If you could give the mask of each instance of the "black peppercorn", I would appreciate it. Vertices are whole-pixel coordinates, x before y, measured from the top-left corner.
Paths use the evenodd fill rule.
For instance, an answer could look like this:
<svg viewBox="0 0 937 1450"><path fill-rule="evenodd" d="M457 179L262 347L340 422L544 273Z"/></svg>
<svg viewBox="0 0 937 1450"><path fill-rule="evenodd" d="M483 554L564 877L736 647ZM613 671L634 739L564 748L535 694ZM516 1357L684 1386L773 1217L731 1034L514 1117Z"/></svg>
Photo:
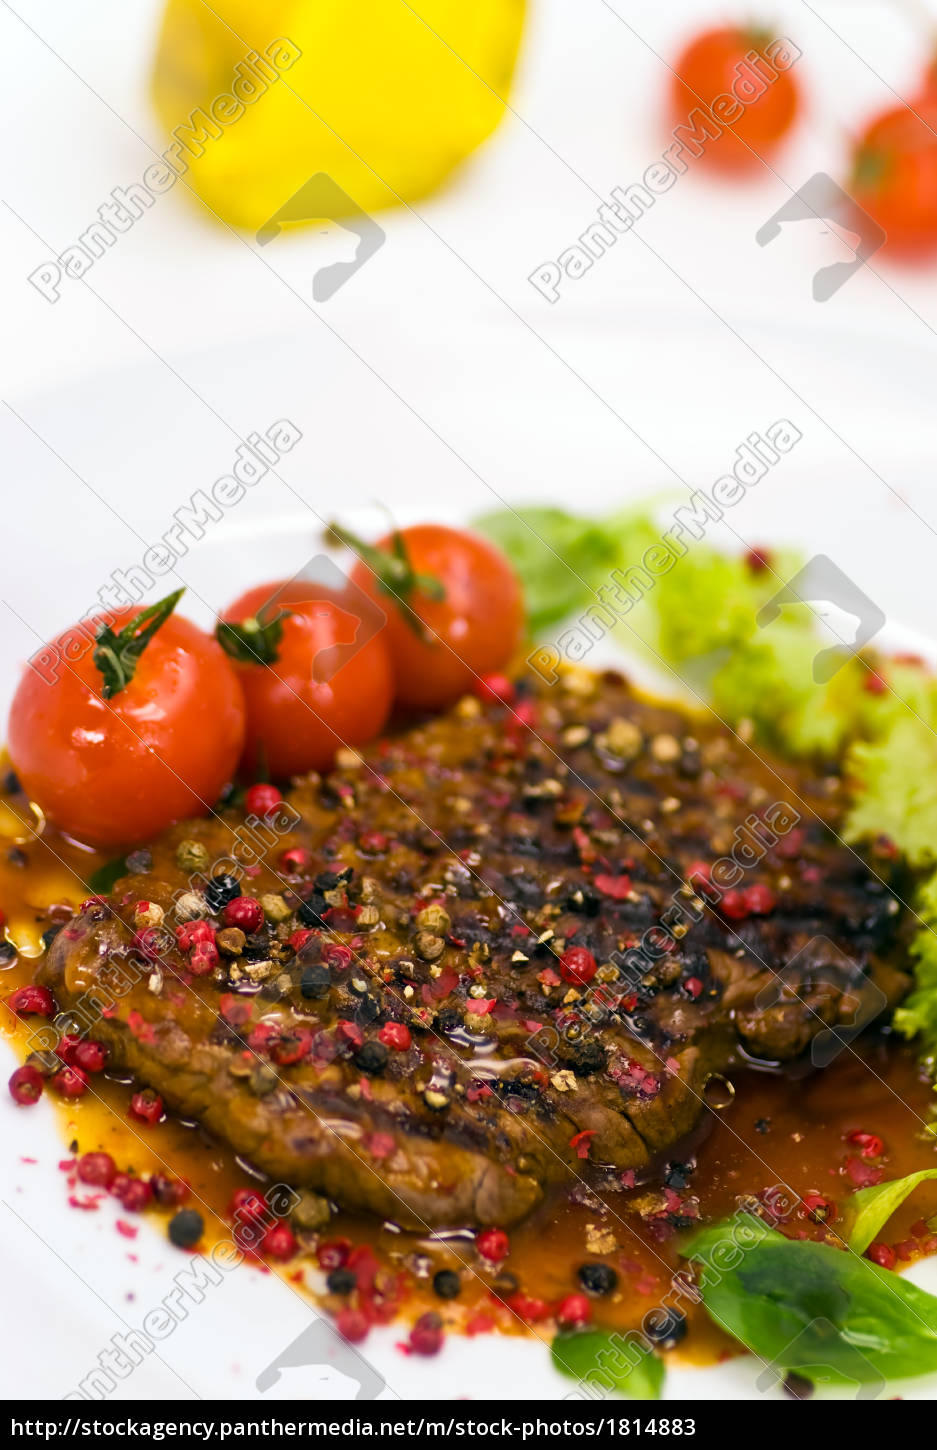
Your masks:
<svg viewBox="0 0 937 1450"><path fill-rule="evenodd" d="M302 996L307 999L320 999L325 997L330 989L332 980L329 968L322 964L316 964L303 967L300 988Z"/></svg>
<svg viewBox="0 0 937 1450"><path fill-rule="evenodd" d="M339 1295L347 1295L353 1292L357 1287L357 1275L353 1270L341 1267L332 1271L328 1274L326 1282L329 1292Z"/></svg>
<svg viewBox="0 0 937 1450"><path fill-rule="evenodd" d="M433 1279L433 1289L437 1296L444 1299L455 1299L461 1291L461 1280L459 1275L456 1271L445 1269L437 1272Z"/></svg>
<svg viewBox="0 0 937 1450"><path fill-rule="evenodd" d="M587 887L576 887L566 899L566 906L568 910L590 917L597 916L601 907L601 900L597 893Z"/></svg>
<svg viewBox="0 0 937 1450"><path fill-rule="evenodd" d="M383 1071L388 1059L388 1049L380 1042L375 1040L366 1042L356 1053L354 1057L355 1065L362 1071L369 1074L377 1074Z"/></svg>
<svg viewBox="0 0 937 1450"><path fill-rule="evenodd" d="M687 1329L686 1316L678 1309L660 1306L646 1314L641 1326L648 1339L663 1348L672 1348L686 1337Z"/></svg>
<svg viewBox="0 0 937 1450"><path fill-rule="evenodd" d="M492 1291L500 1298L505 1299L517 1292L520 1286L520 1282L517 1276L509 1270L501 1269L492 1282Z"/></svg>
<svg viewBox="0 0 937 1450"><path fill-rule="evenodd" d="M324 925L323 916L328 909L327 903L320 893L314 892L305 900L300 903L297 909L297 916L305 927L319 927Z"/></svg>
<svg viewBox="0 0 937 1450"><path fill-rule="evenodd" d="M360 998L357 1003L353 1014L355 1023L363 1028L372 1024L380 1015L381 1010L380 1005L374 997L368 994Z"/></svg>
<svg viewBox="0 0 937 1450"><path fill-rule="evenodd" d="M580 1284L587 1293L597 1296L602 1296L613 1292L618 1283L618 1273L610 1266L600 1262L590 1262L580 1266L577 1273Z"/></svg>
<svg viewBox="0 0 937 1450"><path fill-rule="evenodd" d="M323 871L314 878L314 885L317 892L322 893L336 889L341 885L347 884L353 876L353 868L349 867L337 872L331 871Z"/></svg>
<svg viewBox="0 0 937 1450"><path fill-rule="evenodd" d="M182 1209L170 1219L168 1227L168 1237L175 1246L182 1248L188 1248L194 1246L202 1237L204 1230L204 1222L200 1213L192 1209Z"/></svg>
<svg viewBox="0 0 937 1450"><path fill-rule="evenodd" d="M211 912L215 914L231 901L241 896L241 888L236 878L230 874L218 873L211 878L204 890L206 902Z"/></svg>
<svg viewBox="0 0 937 1450"><path fill-rule="evenodd" d="M126 867L129 874L146 874L152 870L153 862L152 854L149 850L139 849L129 854L126 859Z"/></svg>
<svg viewBox="0 0 937 1450"><path fill-rule="evenodd" d="M271 935L269 927L265 926L257 932L247 934L242 953L245 958L250 961L259 961L264 960L270 955Z"/></svg>

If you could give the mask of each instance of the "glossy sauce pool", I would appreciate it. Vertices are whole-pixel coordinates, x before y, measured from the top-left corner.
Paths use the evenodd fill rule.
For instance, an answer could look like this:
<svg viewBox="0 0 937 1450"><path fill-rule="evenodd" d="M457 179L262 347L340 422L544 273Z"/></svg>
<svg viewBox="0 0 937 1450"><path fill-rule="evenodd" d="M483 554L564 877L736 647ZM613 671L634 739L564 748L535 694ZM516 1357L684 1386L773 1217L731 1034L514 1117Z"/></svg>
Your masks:
<svg viewBox="0 0 937 1450"><path fill-rule="evenodd" d="M576 1272L583 1262L603 1262L616 1270L617 1288L591 1301L594 1324L631 1329L660 1304L677 1304L686 1314L687 1333L672 1352L695 1363L710 1363L737 1350L684 1291L674 1297L673 1277L683 1264L679 1252L693 1220L710 1221L732 1212L741 1198L754 1195L777 1205L779 1193L794 1205L779 1218L784 1233L836 1241L836 1209L858 1185L937 1166L937 1144L926 1131L934 1096L909 1050L881 1037L840 1053L830 1067L813 1073L736 1072L725 1103L706 1113L693 1143L647 1184L617 1183L599 1199L575 1180L510 1233L510 1255L499 1265L489 1264L478 1254L471 1231L428 1237L339 1212L319 1235L305 1238L303 1252L277 1269L335 1313L350 1301L327 1292L316 1256L324 1244L370 1245L381 1265L388 1309L410 1322L427 1310L437 1311L450 1331L527 1333L526 1319L543 1339L553 1336L555 1305L580 1289ZM123 1173L167 1175L190 1185L186 1206L198 1209L205 1222L203 1249L231 1236L230 1201L236 1188L268 1186L197 1125L169 1117L149 1128L127 1119L131 1085L97 1074L86 1097L59 1106L68 1164L76 1154L105 1150ZM44 828L17 797L0 798L0 905L18 955L0 965L0 998L31 980L44 931L67 918L89 892L88 879L106 859ZM898 1264L937 1250L937 1237L925 1222L937 1212L937 1183L921 1187L888 1223L885 1240L897 1250ZM36 1019L20 1022L2 1007L0 1031L10 1044L9 1071L24 1058ZM75 1204L93 1208L103 1191L82 1184L66 1166L51 1189ZM458 1270L462 1287L457 1299L440 1299L431 1279L443 1267ZM825 1225L811 1217L796 1198L815 1193L833 1205ZM855 1133L877 1134L884 1151L864 1157ZM152 1208L145 1215L162 1234L172 1210ZM127 1233L140 1224L139 1215L120 1213Z"/></svg>

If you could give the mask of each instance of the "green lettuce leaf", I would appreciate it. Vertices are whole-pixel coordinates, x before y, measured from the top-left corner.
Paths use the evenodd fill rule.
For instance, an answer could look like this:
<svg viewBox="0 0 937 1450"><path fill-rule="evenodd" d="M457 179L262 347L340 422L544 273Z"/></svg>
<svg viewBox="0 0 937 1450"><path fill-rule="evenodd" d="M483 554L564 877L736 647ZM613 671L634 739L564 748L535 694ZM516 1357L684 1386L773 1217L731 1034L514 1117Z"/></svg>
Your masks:
<svg viewBox="0 0 937 1450"><path fill-rule="evenodd" d="M887 835L912 866L929 866L937 860L937 736L931 728L909 713L895 721L883 738L855 743L847 754L846 769L852 783L854 797L846 828L847 838L853 842Z"/></svg>

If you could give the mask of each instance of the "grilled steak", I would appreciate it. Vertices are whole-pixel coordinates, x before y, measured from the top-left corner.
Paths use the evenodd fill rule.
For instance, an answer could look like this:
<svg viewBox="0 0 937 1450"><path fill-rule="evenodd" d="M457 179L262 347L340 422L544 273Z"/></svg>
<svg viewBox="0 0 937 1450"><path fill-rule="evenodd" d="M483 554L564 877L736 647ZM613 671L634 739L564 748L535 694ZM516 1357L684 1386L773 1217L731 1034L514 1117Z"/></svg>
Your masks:
<svg viewBox="0 0 937 1450"><path fill-rule="evenodd" d="M834 836L843 797L838 779L763 761L714 722L639 698L619 676L574 672L550 691L522 684L516 710L468 698L451 712L340 762L331 776L298 781L274 819L245 818L244 807L176 827L143 853L105 901L93 898L55 938L40 973L80 1031L109 1044L112 1064L130 1070L184 1116L198 1118L264 1172L408 1226L511 1223L537 1205L549 1184L648 1165L695 1127L706 1083L742 1060L789 1060L814 1045L818 1062L903 993L901 917L890 891Z"/></svg>

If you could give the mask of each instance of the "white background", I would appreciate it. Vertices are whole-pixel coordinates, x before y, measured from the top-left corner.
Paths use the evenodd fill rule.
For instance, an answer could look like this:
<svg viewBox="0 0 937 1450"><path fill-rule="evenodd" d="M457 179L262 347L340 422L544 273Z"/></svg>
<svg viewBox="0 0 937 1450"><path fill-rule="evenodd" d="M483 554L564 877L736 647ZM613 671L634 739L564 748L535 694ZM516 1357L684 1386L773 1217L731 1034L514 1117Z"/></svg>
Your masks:
<svg viewBox="0 0 937 1450"><path fill-rule="evenodd" d="M611 188L637 180L668 142L661 103L669 77L665 61L694 26L755 8L695 0L538 0L533 7L512 106L495 138L439 197L380 217L388 242L330 303L314 305L309 281L329 242L299 233L264 251L225 230L178 184L80 281L66 282L54 307L25 281L27 274L81 234L114 186L135 181L166 143L145 98L158 6L150 0L0 0L0 98L6 149L1 218L4 329L2 440L5 529L0 660L5 695L17 660L90 603L112 568L131 566L192 493L230 470L239 438L288 416L304 439L237 509L230 547L208 542L179 568L195 613L219 606L254 569L298 567L314 545L318 521L381 501L403 519L425 512L464 517L507 500L548 497L602 510L650 491L703 486L728 469L743 438L786 415L804 432L795 452L733 511L726 542L788 539L831 554L897 620L932 633L937 514L933 482L937 270L905 270L878 256L825 306L811 300L815 269L839 255L817 227L790 228L763 250L753 233L814 170L843 175L850 133L875 111L915 91L928 42L914 10L873 0L771 0L768 17L801 47L807 121L773 167L738 186L690 173L553 308L526 281L532 271L578 238ZM4 1223L9 1338L2 1352L6 1393L62 1394L93 1361L141 1291L127 1263L114 1264L111 1227L58 1213L57 1144L51 1125L41 1166L13 1170L7 1187L43 1235L94 1281L95 1300L25 1227ZM257 1343L246 1369L224 1337L232 1322L266 1324L273 1285L256 1280L231 1310L209 1310L165 1351L202 1393L241 1393L278 1344ZM517 1348L526 1369L504 1393L563 1392L542 1373L546 1353L537 1345ZM433 1383L445 1393L464 1392L487 1351L477 1343ZM132 1395L179 1393L173 1374L148 1361L125 1388ZM155 1303L175 1270L157 1243L143 1253ZM399 1393L425 1393L425 1367L395 1358ZM14 1162L25 1117L1 1109ZM288 519L277 543L254 543L254 528Z"/></svg>

